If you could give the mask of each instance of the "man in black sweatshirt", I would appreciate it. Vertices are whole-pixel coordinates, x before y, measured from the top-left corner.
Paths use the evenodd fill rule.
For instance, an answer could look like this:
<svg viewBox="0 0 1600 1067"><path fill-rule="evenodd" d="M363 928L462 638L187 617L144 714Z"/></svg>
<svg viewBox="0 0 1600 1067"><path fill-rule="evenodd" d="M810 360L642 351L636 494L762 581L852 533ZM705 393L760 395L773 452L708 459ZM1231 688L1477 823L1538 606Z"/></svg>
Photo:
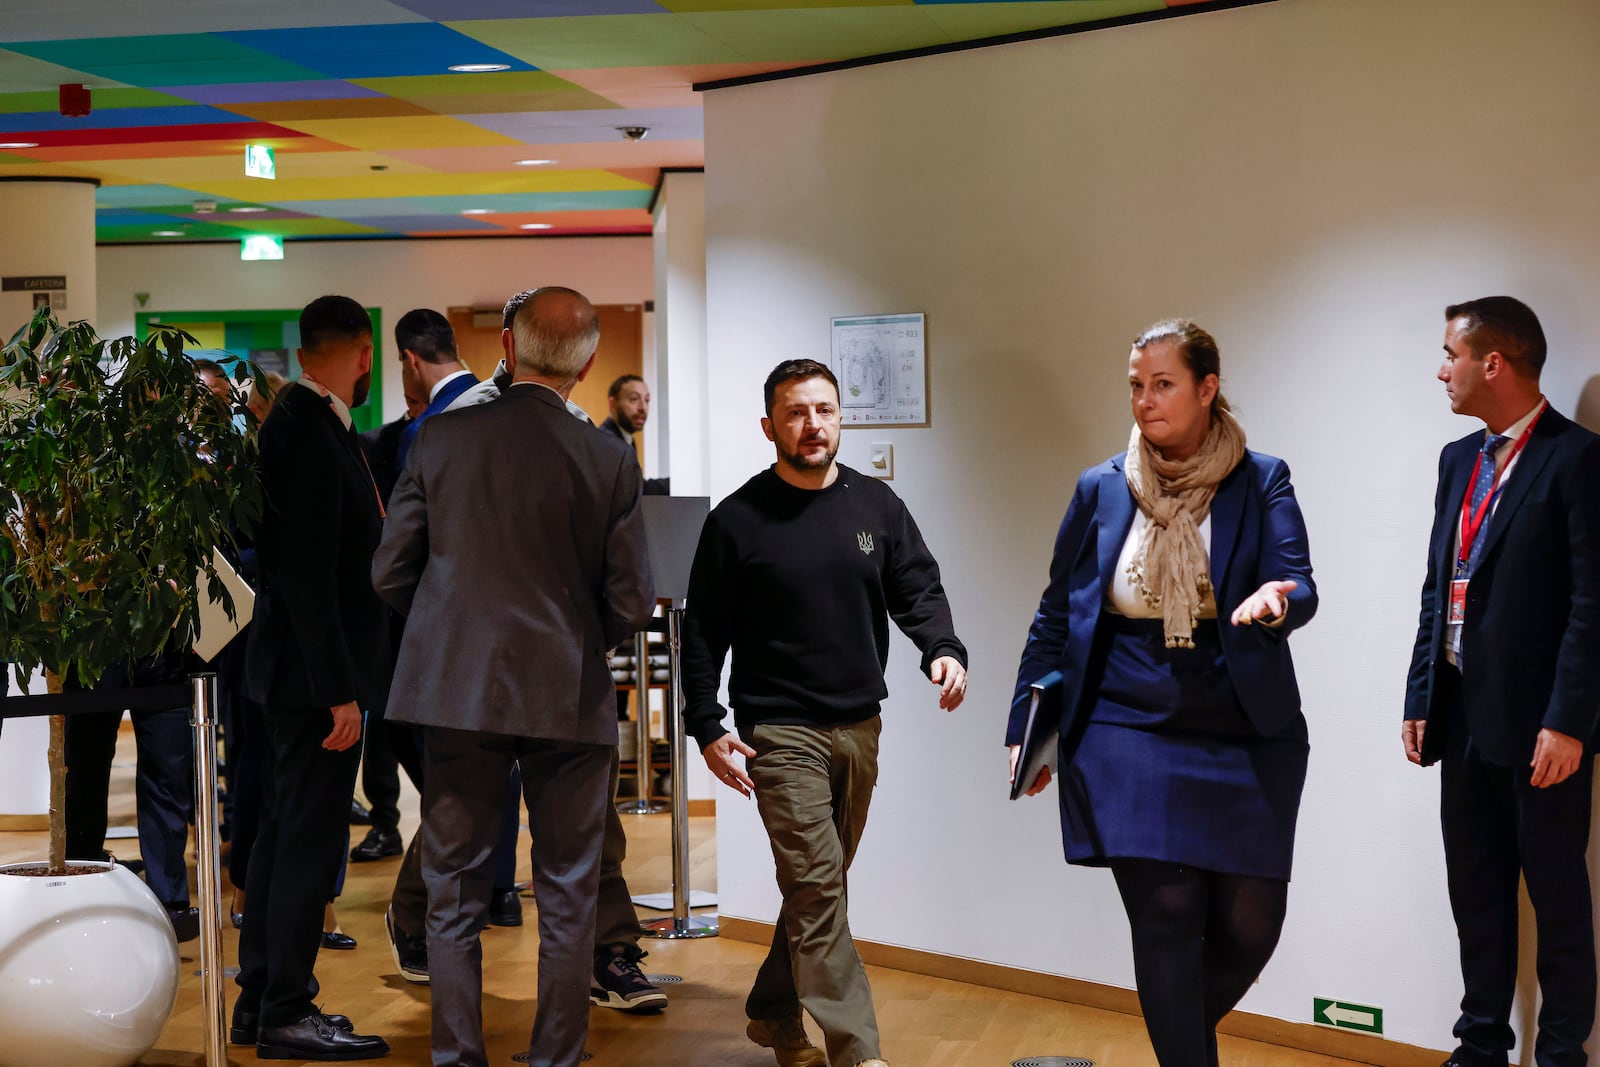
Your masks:
<svg viewBox="0 0 1600 1067"><path fill-rule="evenodd" d="M845 876L863 830L876 772L890 617L922 651L922 669L939 689L939 707L954 710L966 690L966 650L957 637L936 563L902 501L885 485L835 462L841 425L838 383L828 367L808 359L781 363L766 380L763 430L776 447L777 464L748 481L711 512L700 538L691 574L684 639L685 720L715 777L744 795L754 794L771 842L783 902L772 946L747 1000L748 1036L774 1052L780 1067L883 1067L870 987L846 923ZM718 698L724 658L733 649L729 695L738 735L727 732ZM827 1055L809 1043L800 1019L803 1006L826 1035Z"/></svg>

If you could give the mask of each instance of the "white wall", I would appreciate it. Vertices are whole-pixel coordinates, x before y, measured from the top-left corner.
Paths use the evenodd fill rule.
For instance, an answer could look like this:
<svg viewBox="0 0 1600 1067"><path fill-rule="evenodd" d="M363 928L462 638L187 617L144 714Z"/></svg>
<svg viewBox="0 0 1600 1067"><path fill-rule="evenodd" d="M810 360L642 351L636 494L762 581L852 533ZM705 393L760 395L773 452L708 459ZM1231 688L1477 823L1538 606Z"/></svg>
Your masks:
<svg viewBox="0 0 1600 1067"><path fill-rule="evenodd" d="M660 443L658 476L670 474L674 496L705 496L708 491L708 415L707 408L705 175L701 172L674 172L665 174L654 212L654 248L656 387L651 422L657 427ZM689 759L686 771L688 796L693 799L715 798L718 785L701 759Z"/></svg>
<svg viewBox="0 0 1600 1067"><path fill-rule="evenodd" d="M48 759L49 719L42 716L7 719L0 742L0 815L47 815L49 810L49 763ZM11 667L4 667L5 678L0 681L0 690L10 697L45 692L43 676L35 670L26 689L17 687Z"/></svg>
<svg viewBox="0 0 1600 1067"><path fill-rule="evenodd" d="M1053 536L1079 469L1125 448L1129 422L1124 375L1128 341L1141 327L1170 314L1195 317L1221 340L1227 390L1258 449L1288 458L1309 525L1322 613L1294 642L1313 744L1286 935L1244 1010L1308 1022L1314 994L1385 1007L1388 1037L1447 1048L1460 986L1436 820L1437 777L1403 761L1397 732L1441 444L1475 427L1451 415L1436 380L1445 303L1498 292L1518 294L1540 311L1553 345L1545 388L1568 413L1600 362L1584 318L1600 285L1597 111L1600 10L1586 0L1547 0L1537 8L1479 0L1286 0L1265 6L712 92L706 96L711 494L719 499L772 458L757 425L761 379L780 358L827 355L830 315L922 311L928 315L932 428L846 432L841 460L862 467L869 438L895 442L896 489L907 501L940 561L973 667L966 707L945 717L902 638L891 657L880 788L851 884L855 936L1125 986L1132 985L1126 926L1108 873L1062 864L1054 797L1007 804L1002 729L1018 655L1044 580ZM722 912L770 921L777 910L769 854L754 808L724 795L718 827Z"/></svg>
<svg viewBox="0 0 1600 1067"><path fill-rule="evenodd" d="M94 209L95 185L83 181L42 179L14 179L0 182L0 276L60 276L66 278L66 292L56 291L52 302L58 321L93 320L96 306L95 222ZM34 291L0 291L0 345L34 315Z"/></svg>
<svg viewBox="0 0 1600 1067"><path fill-rule="evenodd" d="M55 314L62 323L80 319L94 321L96 302L96 252L94 242L94 186L86 183L39 180L0 182L0 276L50 275L66 277L66 290ZM37 815L49 812L48 743L48 720L44 718L11 719L0 742L0 814ZM28 291L0 292L0 345L34 315L34 294ZM9 668L0 691L18 695Z"/></svg>
<svg viewBox="0 0 1600 1067"><path fill-rule="evenodd" d="M660 378L662 422L667 434L665 452L675 495L703 495L707 492L708 464L707 444L706 275L705 176L699 172L666 173L654 215L655 243L656 327L659 365L666 371Z"/></svg>
<svg viewBox="0 0 1600 1067"><path fill-rule="evenodd" d="M385 413L390 417L404 409L392 335L392 324L409 309L427 306L442 311L451 306L498 307L517 291L541 285L564 285L579 290L597 304L643 303L652 296L651 240L646 236L581 238L511 238L459 240L289 242L283 261L241 262L237 244L153 246L102 246L99 250L99 331L104 337L132 333L138 311L229 310L296 308L325 293L341 293L384 311L384 337L379 339ZM148 307L140 308L134 296L149 293ZM590 413L599 421L605 412Z"/></svg>

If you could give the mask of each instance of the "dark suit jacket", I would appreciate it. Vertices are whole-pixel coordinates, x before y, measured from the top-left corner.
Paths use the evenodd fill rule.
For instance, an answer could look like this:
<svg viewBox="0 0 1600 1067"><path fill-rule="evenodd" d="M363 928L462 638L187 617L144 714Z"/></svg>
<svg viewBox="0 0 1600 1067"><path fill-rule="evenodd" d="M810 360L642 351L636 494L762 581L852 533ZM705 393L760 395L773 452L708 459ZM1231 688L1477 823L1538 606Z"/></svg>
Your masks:
<svg viewBox="0 0 1600 1067"><path fill-rule="evenodd" d="M594 744L617 744L616 697L605 651L642 628L655 608L640 503L640 477L636 458L622 443L573 418L555 391L532 384L512 386L500 399L433 417L422 427L396 490L371 579L381 595L409 618L394 677L389 719L425 725Z"/></svg>
<svg viewBox="0 0 1600 1067"><path fill-rule="evenodd" d="M1547 407L1505 484L1495 510L1478 536L1487 538L1469 588L1462 638L1465 722L1475 745L1490 762L1518 767L1530 761L1539 730L1546 727L1592 744L1600 711L1600 438ZM1478 431L1443 448L1417 637L1407 684L1404 718L1429 720L1423 756L1431 764L1443 751L1447 720L1434 702L1439 668L1445 665L1446 609L1454 572L1460 507L1485 433Z"/></svg>
<svg viewBox="0 0 1600 1067"><path fill-rule="evenodd" d="M399 457L400 438L412 421L407 415L360 434L359 439L381 498L386 504L402 469Z"/></svg>
<svg viewBox="0 0 1600 1067"><path fill-rule="evenodd" d="M401 431L397 452L398 466L403 469L408 456L423 423L428 419L449 410L459 397L480 385L480 381L469 372L461 374L446 382L421 413Z"/></svg>
<svg viewBox="0 0 1600 1067"><path fill-rule="evenodd" d="M1300 698L1287 640L1289 633L1311 620L1318 606L1303 519L1291 485L1287 466L1281 459L1249 452L1219 486L1211 506L1211 574L1219 615L1219 633L1228 671L1247 717L1263 735L1275 735L1288 728L1300 711ZM1063 673L1061 738L1074 738L1095 700L1084 681L1092 673L1091 651L1116 566L1137 509L1126 482L1125 453L1083 472L1058 535L1048 584L1031 628L1021 661L1007 732L1007 744L1021 743L1031 684L1054 669ZM1267 580L1294 580L1300 584L1291 595L1284 625L1233 627L1226 616Z"/></svg>
<svg viewBox="0 0 1600 1067"><path fill-rule="evenodd" d="M268 707L331 707L354 700L368 710L382 705L388 666L388 632L385 608L370 584L371 560L383 530L379 502L355 434L344 427L326 399L305 386L288 387L260 430L260 466L267 507L256 537L258 592L247 651L245 683L248 697Z"/></svg>

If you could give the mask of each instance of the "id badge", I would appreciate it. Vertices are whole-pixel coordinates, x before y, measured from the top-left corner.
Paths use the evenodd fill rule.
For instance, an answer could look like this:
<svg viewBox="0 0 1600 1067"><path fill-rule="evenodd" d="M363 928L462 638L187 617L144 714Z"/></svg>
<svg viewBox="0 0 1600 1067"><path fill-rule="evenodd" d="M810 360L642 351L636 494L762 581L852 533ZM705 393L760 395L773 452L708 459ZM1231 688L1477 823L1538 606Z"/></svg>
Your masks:
<svg viewBox="0 0 1600 1067"><path fill-rule="evenodd" d="M1451 624L1459 625L1464 623L1467 591L1469 583L1467 579L1454 579L1451 584L1447 621Z"/></svg>

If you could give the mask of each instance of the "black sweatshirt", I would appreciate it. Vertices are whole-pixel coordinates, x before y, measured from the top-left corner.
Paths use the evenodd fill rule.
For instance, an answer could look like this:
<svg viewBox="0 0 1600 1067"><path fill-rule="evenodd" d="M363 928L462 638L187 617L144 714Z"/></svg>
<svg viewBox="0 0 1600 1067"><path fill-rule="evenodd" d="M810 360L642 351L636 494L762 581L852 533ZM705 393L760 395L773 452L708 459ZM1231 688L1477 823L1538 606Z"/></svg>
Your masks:
<svg viewBox="0 0 1600 1067"><path fill-rule="evenodd" d="M691 573L682 646L687 728L703 748L725 734L723 707L717 700L725 655L734 653L729 693L738 727L767 723L838 725L862 721L876 715L887 692L883 675L887 660L890 616L921 651L924 674L935 659L951 655L965 666L967 651L956 635L937 565L903 502L885 484L840 465L835 483L822 490L805 490L785 483L771 468L754 477L712 510L702 530Z"/></svg>

